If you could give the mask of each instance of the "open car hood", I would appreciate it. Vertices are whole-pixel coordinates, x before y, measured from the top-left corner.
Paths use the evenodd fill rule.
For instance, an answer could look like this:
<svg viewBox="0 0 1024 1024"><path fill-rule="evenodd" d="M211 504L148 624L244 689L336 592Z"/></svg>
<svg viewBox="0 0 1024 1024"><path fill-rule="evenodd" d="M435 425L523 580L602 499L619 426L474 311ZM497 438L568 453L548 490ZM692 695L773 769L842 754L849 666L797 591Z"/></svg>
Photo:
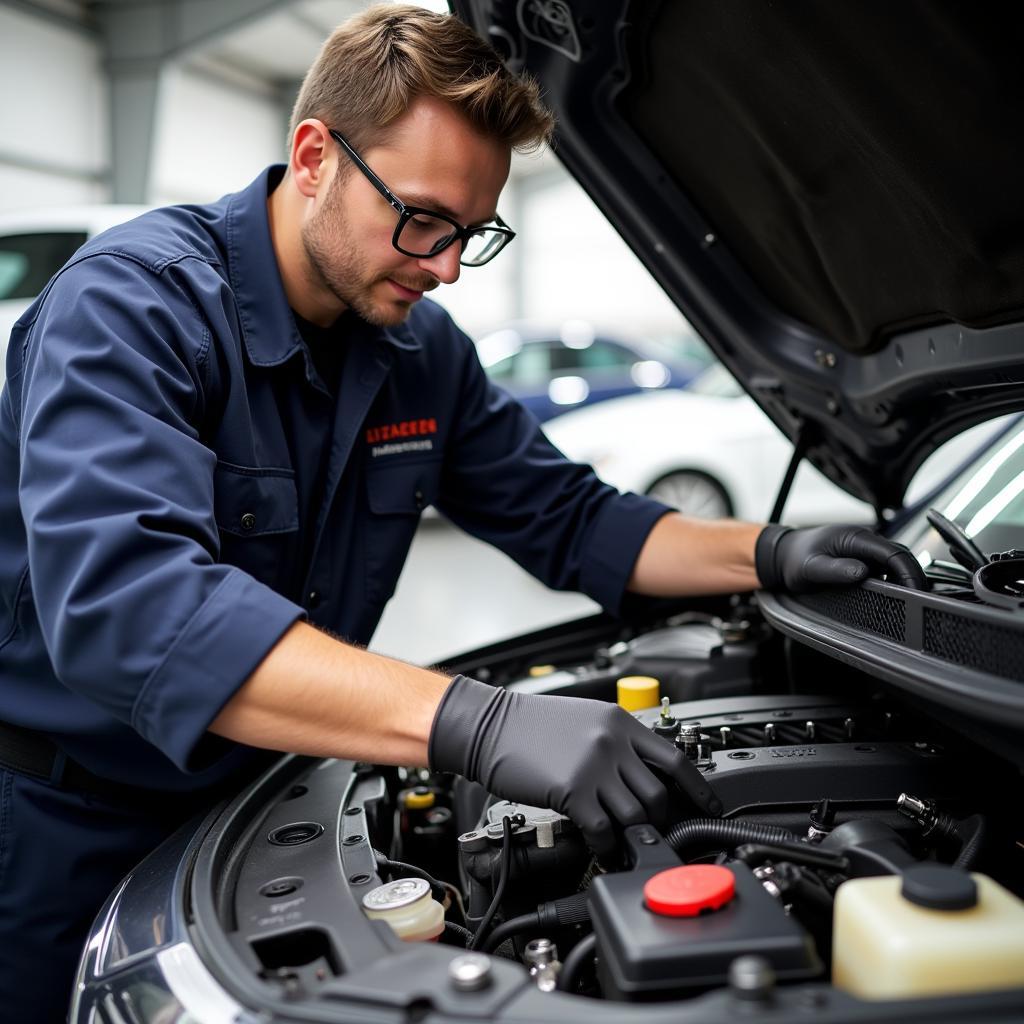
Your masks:
<svg viewBox="0 0 1024 1024"><path fill-rule="evenodd" d="M935 1L892 4L774 3L748 0L454 0L454 11L494 44L513 68L534 74L558 119L557 154L694 326L773 421L831 480L880 509L899 507L912 474L937 445L974 423L1024 406L1024 213L1024 11Z"/></svg>

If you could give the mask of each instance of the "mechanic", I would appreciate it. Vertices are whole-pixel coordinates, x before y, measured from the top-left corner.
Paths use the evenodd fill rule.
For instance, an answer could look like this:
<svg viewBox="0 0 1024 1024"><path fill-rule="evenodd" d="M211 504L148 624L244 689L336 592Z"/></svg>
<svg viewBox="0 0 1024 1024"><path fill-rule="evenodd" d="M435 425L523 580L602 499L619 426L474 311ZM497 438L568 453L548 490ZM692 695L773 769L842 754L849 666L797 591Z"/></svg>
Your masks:
<svg viewBox="0 0 1024 1024"><path fill-rule="evenodd" d="M551 588L581 590L614 612L626 593L670 596L856 581L874 564L914 586L922 577L909 553L862 528L784 529L730 521L694 522L645 497L619 494L556 452L524 409L486 380L471 342L424 293L493 257L513 236L496 210L513 151L547 141L553 125L534 84L511 76L495 53L455 18L387 4L367 10L336 30L304 80L293 114L288 165L268 168L246 189L212 204L157 210L89 242L57 275L13 330L0 424L0 1016L21 1022L63 1020L77 957L90 922L121 877L177 825L257 772L271 750L430 767L462 774L504 797L559 809L574 818L600 857L614 850L616 828L640 821L662 822L674 786L701 814L721 811L703 779L682 755L614 705L583 699L508 693L475 680L411 666L364 650L398 578L421 508L433 503L460 527L502 549Z"/></svg>

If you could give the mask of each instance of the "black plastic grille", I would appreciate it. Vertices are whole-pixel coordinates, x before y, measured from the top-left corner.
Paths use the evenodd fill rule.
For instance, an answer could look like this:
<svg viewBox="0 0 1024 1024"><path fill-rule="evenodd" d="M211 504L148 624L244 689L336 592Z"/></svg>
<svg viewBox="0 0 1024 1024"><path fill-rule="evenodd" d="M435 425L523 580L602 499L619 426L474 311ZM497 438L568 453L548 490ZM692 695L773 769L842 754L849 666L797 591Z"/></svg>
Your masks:
<svg viewBox="0 0 1024 1024"><path fill-rule="evenodd" d="M854 588L848 590L823 592L802 596L801 603L838 622L877 634L897 642L904 642L906 634L906 611L903 602L898 599L873 591Z"/></svg>
<svg viewBox="0 0 1024 1024"><path fill-rule="evenodd" d="M1024 636L1017 631L982 622L967 619L958 615L926 607L924 611L922 651L952 663L1005 678L1024 681Z"/></svg>

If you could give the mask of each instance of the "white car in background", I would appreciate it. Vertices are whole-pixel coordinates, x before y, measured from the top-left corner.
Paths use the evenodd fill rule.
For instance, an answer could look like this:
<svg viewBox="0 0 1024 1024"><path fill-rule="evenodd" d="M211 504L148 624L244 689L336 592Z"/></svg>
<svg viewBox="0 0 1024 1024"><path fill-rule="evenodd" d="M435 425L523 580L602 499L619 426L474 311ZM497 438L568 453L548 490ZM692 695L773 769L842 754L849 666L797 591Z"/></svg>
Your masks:
<svg viewBox="0 0 1024 1024"><path fill-rule="evenodd" d="M11 330L22 313L51 278L79 247L96 234L145 212L149 207L124 204L108 204L8 212L0 215L0 387L6 376L6 353Z"/></svg>
<svg viewBox="0 0 1024 1024"><path fill-rule="evenodd" d="M689 388L628 396L563 414L542 425L549 439L571 460L592 465L603 480L620 490L648 494L691 515L706 518L734 517L762 523L769 517L792 453L792 445L720 363L709 367ZM849 495L805 461L800 466L784 510L783 521L799 525L829 522L874 523L872 506ZM908 503L926 493L1005 425L1004 418L975 426L947 443L921 466L908 491Z"/></svg>

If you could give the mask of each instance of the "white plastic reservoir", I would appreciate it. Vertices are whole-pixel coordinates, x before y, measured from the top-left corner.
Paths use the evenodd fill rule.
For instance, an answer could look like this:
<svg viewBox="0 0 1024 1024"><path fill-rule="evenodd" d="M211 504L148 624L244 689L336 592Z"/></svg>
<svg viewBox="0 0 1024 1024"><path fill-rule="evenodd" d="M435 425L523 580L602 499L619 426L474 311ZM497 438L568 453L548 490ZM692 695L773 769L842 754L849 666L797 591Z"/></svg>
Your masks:
<svg viewBox="0 0 1024 1024"><path fill-rule="evenodd" d="M432 898L429 884L421 878L399 879L379 886L364 895L362 902L367 917L386 921L399 938L408 941L432 940L437 938L444 929L444 907Z"/></svg>
<svg viewBox="0 0 1024 1024"><path fill-rule="evenodd" d="M859 998L875 1000L969 993L1024 986L1024 902L989 877L938 864L921 864L898 876L861 878L844 882L836 892L833 940L833 985Z"/></svg>

